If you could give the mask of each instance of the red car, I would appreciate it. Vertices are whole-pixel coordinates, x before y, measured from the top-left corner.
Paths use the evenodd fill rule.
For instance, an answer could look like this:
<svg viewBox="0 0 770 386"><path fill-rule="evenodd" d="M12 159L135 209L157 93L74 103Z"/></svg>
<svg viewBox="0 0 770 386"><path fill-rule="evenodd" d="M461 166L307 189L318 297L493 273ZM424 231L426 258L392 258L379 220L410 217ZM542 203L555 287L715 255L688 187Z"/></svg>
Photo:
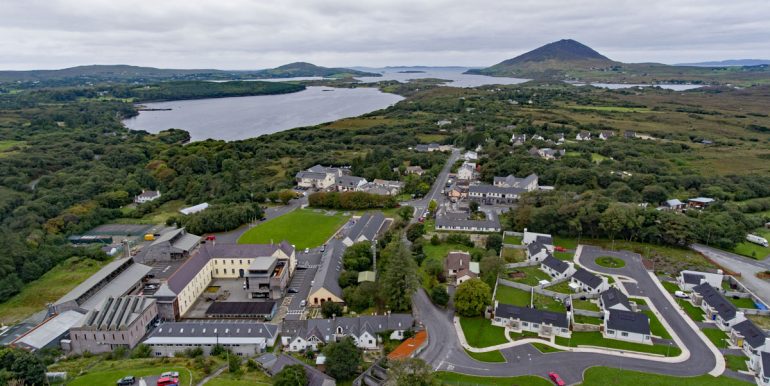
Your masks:
<svg viewBox="0 0 770 386"><path fill-rule="evenodd" d="M567 250L566 248L559 246L554 247L555 251L562 252L566 252Z"/></svg>
<svg viewBox="0 0 770 386"><path fill-rule="evenodd" d="M548 374L550 379L558 386L565 386L566 384L557 373L553 372L549 372Z"/></svg>

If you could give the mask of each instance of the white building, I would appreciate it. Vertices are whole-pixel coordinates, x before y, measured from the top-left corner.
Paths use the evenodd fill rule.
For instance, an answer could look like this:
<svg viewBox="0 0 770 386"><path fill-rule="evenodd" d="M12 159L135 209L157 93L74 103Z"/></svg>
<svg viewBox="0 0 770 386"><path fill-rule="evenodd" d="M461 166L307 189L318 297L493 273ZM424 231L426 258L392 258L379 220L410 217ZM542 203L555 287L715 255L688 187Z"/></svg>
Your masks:
<svg viewBox="0 0 770 386"><path fill-rule="evenodd" d="M537 333L539 337L548 338L555 336L566 337L571 337L571 332L569 328L569 318L568 314L540 310L532 308L515 306L501 303L495 300L495 305L494 318L491 320L493 325L506 328L516 333L529 332Z"/></svg>
<svg viewBox="0 0 770 386"><path fill-rule="evenodd" d="M570 280L571 283L574 284L579 292L598 293L606 291L609 287L608 281L606 277L594 275L594 274L580 267L574 274Z"/></svg>
<svg viewBox="0 0 770 386"><path fill-rule="evenodd" d="M475 179L476 173L476 164L471 162L464 162L458 170L457 175L457 179L460 180L470 181Z"/></svg>
<svg viewBox="0 0 770 386"><path fill-rule="evenodd" d="M575 272L575 268L573 262L567 262L557 259L549 254L544 258L540 265L540 269L542 270L554 279L558 279L567 278Z"/></svg>
<svg viewBox="0 0 770 386"><path fill-rule="evenodd" d="M378 349L381 340L378 334L386 331L390 331L389 339L402 340L406 331L412 329L415 319L409 314L388 314L382 315L351 317L343 317L328 319L284 320L281 331L281 341L288 351L296 352L307 350L318 350L319 345L337 341L345 337L351 337L358 348L368 350Z"/></svg>
<svg viewBox="0 0 770 386"><path fill-rule="evenodd" d="M153 201L161 197L161 195L160 191L144 190L142 190L142 193L136 196L134 200L134 202L138 204L142 204L148 202Z"/></svg>
<svg viewBox="0 0 770 386"><path fill-rule="evenodd" d="M206 203L203 203L189 207L178 210L181 214L186 215L197 213L202 211L208 208L210 204Z"/></svg>
<svg viewBox="0 0 770 386"><path fill-rule="evenodd" d="M717 288L721 288L722 282L725 276L721 273L713 273L694 271L682 270L677 278L677 283L682 290L688 292L692 291L694 287L706 282L711 286Z"/></svg>
<svg viewBox="0 0 770 386"><path fill-rule="evenodd" d="M347 171L340 168L330 167L325 167L321 165L316 165L306 170L298 172L295 177L298 187L304 188L321 189L327 189L334 186L337 181L337 178L347 174Z"/></svg>
<svg viewBox="0 0 770 386"><path fill-rule="evenodd" d="M724 331L729 331L735 325L746 319L744 313L740 311L728 300L713 287L706 282L697 286L693 287L693 292L691 296L691 300L693 304L700 307L705 313L706 320L714 321L719 328Z"/></svg>
<svg viewBox="0 0 770 386"><path fill-rule="evenodd" d="M634 311L626 295L622 293L617 287L612 287L607 290L601 293L599 300L599 304L602 310L608 311L609 310Z"/></svg>
<svg viewBox="0 0 770 386"><path fill-rule="evenodd" d="M604 310L604 323L603 336L606 338L626 341L644 344L652 344L649 318L646 314L639 312L634 312L616 309Z"/></svg>
<svg viewBox="0 0 770 386"><path fill-rule="evenodd" d="M263 352L268 348L274 346L278 333L278 326L274 324L258 323L251 321L192 321L165 323L156 328L143 343L151 347L154 357L170 357L185 350L193 348L201 348L205 355L209 355L214 345L220 345L231 350L235 354L239 356L254 356Z"/></svg>

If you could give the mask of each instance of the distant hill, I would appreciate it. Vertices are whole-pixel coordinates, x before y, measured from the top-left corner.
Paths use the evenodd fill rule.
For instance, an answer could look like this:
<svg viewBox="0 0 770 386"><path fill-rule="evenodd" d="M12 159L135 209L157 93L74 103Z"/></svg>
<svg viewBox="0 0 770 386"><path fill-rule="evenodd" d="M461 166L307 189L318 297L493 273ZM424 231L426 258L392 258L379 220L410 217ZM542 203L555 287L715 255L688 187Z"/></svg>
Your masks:
<svg viewBox="0 0 770 386"><path fill-rule="evenodd" d="M226 74L235 73L218 70L208 69L164 69L126 65L86 65L62 69L52 70L6 71L0 71L0 82L53 81L57 80L76 79L95 81L116 81L139 80L144 79L149 80L172 79L201 79L215 77L221 77Z"/></svg>
<svg viewBox="0 0 770 386"><path fill-rule="evenodd" d="M731 60L715 61L700 62L692 63L688 63L674 64L677 66L687 66L710 67L717 67L740 66L751 66L766 65L770 65L770 59L729 59Z"/></svg>
<svg viewBox="0 0 770 386"><path fill-rule="evenodd" d="M612 60L583 44L571 39L566 39L550 43L536 49L486 68L467 70L467 74L516 77L538 80L566 80L587 82L627 83L724 84L752 85L766 83L770 77L770 66L741 66L735 67L715 66L711 67L691 66L673 66L657 63L624 63Z"/></svg>
<svg viewBox="0 0 770 386"><path fill-rule="evenodd" d="M361 76L371 77L372 76L381 76L381 74L367 72L344 68L330 68L318 66L310 63L302 62L296 62L270 69L262 70L253 72L256 78L282 78L305 77L316 77L339 78Z"/></svg>

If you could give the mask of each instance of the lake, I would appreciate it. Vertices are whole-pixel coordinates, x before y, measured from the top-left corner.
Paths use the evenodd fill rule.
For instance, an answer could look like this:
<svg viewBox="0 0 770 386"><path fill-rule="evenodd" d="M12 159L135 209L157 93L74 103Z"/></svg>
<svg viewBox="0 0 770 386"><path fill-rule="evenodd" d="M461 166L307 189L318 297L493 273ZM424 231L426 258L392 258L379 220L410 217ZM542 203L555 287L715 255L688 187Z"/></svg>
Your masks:
<svg viewBox="0 0 770 386"><path fill-rule="evenodd" d="M350 89L323 87L309 87L304 91L286 94L175 101L142 104L149 109L172 109L163 111L141 111L138 116L128 119L123 122L130 129L156 133L171 128L183 129L190 133L192 142L211 138L230 141L251 138L299 127L315 125L344 118L357 116L388 107L404 98L398 95L381 92L375 88L365 87Z"/></svg>
<svg viewBox="0 0 770 386"><path fill-rule="evenodd" d="M381 73L383 77L357 77L357 79L365 83L374 83L379 81L394 80L405 83L413 79L435 78L449 80L445 85L455 87L474 87L497 84L502 85L507 85L523 83L528 81L528 79L513 78L507 77L495 77L480 75L476 75L462 74L470 68L464 67L401 67L371 68L355 67L359 70L376 73ZM422 71L420 72L405 72L403 71Z"/></svg>

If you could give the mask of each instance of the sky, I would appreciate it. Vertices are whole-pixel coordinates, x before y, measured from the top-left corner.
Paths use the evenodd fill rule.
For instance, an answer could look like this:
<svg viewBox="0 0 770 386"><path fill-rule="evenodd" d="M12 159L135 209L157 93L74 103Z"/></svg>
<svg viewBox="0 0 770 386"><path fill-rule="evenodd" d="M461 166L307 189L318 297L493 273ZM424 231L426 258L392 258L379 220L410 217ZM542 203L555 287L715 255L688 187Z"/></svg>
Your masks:
<svg viewBox="0 0 770 386"><path fill-rule="evenodd" d="M475 0L215 0L0 0L0 70L51 69L90 64L126 64L170 68L259 69L297 61L306 61L325 66L450 65L469 66L488 66L556 40L571 38L588 45L611 59L626 62L651 62L672 63L751 58L770 59L770 0Z"/></svg>

